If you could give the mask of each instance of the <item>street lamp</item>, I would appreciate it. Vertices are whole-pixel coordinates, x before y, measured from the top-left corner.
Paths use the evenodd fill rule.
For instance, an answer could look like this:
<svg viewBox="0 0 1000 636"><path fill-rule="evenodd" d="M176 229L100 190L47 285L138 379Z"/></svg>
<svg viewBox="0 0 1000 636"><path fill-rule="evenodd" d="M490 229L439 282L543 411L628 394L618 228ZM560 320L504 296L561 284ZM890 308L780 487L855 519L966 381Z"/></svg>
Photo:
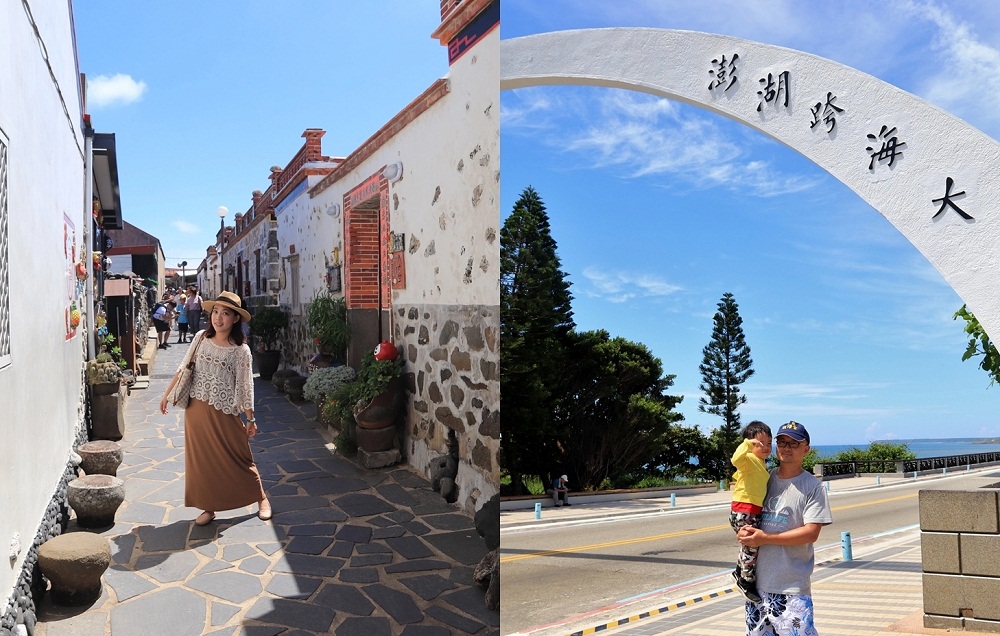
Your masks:
<svg viewBox="0 0 1000 636"><path fill-rule="evenodd" d="M219 294L225 290L225 271L223 267L224 234L225 226L225 218L228 213L228 208L225 206L218 206L217 213L220 218L220 244L219 257L220 279L220 288L218 291Z"/></svg>
<svg viewBox="0 0 1000 636"><path fill-rule="evenodd" d="M182 276L181 283L179 286L182 290L186 290L187 283L186 280L186 267L188 263L185 260L177 264L177 268L178 267L182 269Z"/></svg>

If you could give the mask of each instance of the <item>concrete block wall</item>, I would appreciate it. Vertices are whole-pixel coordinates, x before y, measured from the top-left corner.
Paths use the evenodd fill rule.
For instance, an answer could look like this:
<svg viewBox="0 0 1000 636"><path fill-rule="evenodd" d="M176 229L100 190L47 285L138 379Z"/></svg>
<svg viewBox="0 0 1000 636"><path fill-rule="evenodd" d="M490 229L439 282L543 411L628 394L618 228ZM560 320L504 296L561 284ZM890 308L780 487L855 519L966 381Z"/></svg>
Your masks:
<svg viewBox="0 0 1000 636"><path fill-rule="evenodd" d="M919 504L923 581L924 626L929 628L954 629L975 632L1000 633L1000 545L1000 491L993 488L967 491L925 490L919 492Z"/></svg>

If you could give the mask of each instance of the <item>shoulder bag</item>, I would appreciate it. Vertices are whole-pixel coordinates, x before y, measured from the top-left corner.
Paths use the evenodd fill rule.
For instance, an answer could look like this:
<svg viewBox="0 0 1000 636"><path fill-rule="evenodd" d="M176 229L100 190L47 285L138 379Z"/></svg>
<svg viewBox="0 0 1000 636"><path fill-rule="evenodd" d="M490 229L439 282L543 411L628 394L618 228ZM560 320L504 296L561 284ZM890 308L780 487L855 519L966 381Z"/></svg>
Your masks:
<svg viewBox="0 0 1000 636"><path fill-rule="evenodd" d="M182 368L178 373L178 377L170 397L172 404L183 409L187 408L190 399L191 387L192 389L197 347L201 344L202 337L195 342L189 363Z"/></svg>

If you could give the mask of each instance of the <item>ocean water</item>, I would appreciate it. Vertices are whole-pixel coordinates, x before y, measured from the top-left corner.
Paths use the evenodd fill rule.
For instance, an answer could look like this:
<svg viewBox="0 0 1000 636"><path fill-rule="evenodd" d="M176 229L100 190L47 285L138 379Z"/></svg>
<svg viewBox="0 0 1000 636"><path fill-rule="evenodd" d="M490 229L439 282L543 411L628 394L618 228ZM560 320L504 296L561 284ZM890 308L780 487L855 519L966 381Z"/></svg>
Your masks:
<svg viewBox="0 0 1000 636"><path fill-rule="evenodd" d="M992 452L1000 452L1000 438L953 438L947 439L883 440L884 442L894 444L905 444L909 450L915 454L918 459L973 453ZM867 449L869 444L849 444L847 445L818 445L811 447L817 450L819 456L825 458L834 456L839 453L854 448Z"/></svg>

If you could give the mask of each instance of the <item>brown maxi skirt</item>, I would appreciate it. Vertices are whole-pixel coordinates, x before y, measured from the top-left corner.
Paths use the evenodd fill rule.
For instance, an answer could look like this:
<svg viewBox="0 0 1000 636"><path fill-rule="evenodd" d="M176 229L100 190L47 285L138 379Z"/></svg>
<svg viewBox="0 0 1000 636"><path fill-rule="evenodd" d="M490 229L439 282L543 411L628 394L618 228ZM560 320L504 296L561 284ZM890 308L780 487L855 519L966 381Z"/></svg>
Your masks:
<svg viewBox="0 0 1000 636"><path fill-rule="evenodd" d="M252 456L247 433L238 416L226 414L203 401L192 398L185 412L185 505L208 511L217 511L241 508L262 500L265 496L260 477Z"/></svg>

